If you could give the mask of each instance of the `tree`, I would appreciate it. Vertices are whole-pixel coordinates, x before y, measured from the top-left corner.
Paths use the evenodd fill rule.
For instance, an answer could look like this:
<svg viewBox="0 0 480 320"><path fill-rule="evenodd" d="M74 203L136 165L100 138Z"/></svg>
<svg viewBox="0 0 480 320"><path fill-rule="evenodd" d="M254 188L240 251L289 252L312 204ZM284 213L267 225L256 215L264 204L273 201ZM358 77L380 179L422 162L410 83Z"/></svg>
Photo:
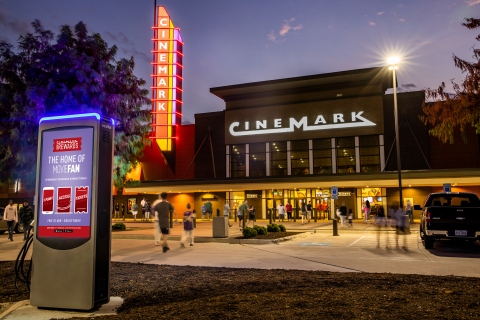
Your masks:
<svg viewBox="0 0 480 320"><path fill-rule="evenodd" d="M66 25L61 27L60 33L55 40L52 32L44 29L40 21L36 20L32 23L35 32L20 36L17 50L10 44L0 40L0 183L18 179L27 184L27 188L33 188L35 180L39 119L45 116L64 114L94 112L116 119L114 157L114 178L116 187L122 187L126 181L125 174L135 167L144 147L151 142L148 140L150 114L146 105L150 103L147 89L141 89L147 83L133 74L135 64L133 58L116 60L117 46L109 47L98 33L89 34L83 21L76 24L73 31Z"/></svg>
<svg viewBox="0 0 480 320"><path fill-rule="evenodd" d="M464 142L467 142L465 130L469 125L476 128L476 133L480 135L480 49L473 47L473 57L476 61L470 62L453 55L453 59L456 67L466 74L465 79L459 84L452 81L453 88L456 93L452 94L445 92L445 85L444 81L437 89L425 89L425 100L422 107L425 114L419 118L427 125L429 124L434 127L428 132L433 136L437 137L444 143L448 142L453 143L454 141L453 136L455 127L459 127ZM475 29L480 27L480 19L466 18L462 25L470 29ZM480 35L478 35L475 40L480 41ZM433 100L433 102L427 102L427 100Z"/></svg>

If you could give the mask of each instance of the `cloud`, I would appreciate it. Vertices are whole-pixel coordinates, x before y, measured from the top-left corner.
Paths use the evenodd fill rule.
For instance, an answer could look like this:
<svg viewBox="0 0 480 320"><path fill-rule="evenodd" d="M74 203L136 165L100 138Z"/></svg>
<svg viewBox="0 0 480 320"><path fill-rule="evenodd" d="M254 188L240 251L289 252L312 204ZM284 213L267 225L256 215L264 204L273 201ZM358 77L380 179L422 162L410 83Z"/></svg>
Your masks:
<svg viewBox="0 0 480 320"><path fill-rule="evenodd" d="M108 31L105 31L104 33L106 37L120 44L122 44L128 46L135 46L135 43L131 41L121 32L114 34Z"/></svg>
<svg viewBox="0 0 480 320"><path fill-rule="evenodd" d="M22 20L15 17L9 16L8 17L6 13L0 11L0 28L3 27L2 29L7 29L14 32L15 33L24 35L25 34L33 31L33 29L30 24Z"/></svg>
<svg viewBox="0 0 480 320"><path fill-rule="evenodd" d="M472 6L480 3L480 0L467 0L466 3L470 6Z"/></svg>
<svg viewBox="0 0 480 320"><path fill-rule="evenodd" d="M369 21L369 25L371 26L375 26L377 24L375 22Z"/></svg>
<svg viewBox="0 0 480 320"><path fill-rule="evenodd" d="M377 15L381 15L385 13L386 12L378 12Z"/></svg>
<svg viewBox="0 0 480 320"><path fill-rule="evenodd" d="M404 4L398 4L398 7L403 8L404 6Z"/></svg>
<svg viewBox="0 0 480 320"><path fill-rule="evenodd" d="M406 20L402 18L400 18L399 21L401 22L405 22Z"/></svg>
<svg viewBox="0 0 480 320"><path fill-rule="evenodd" d="M121 47L122 52L126 55L128 55L132 56L137 59L141 59L149 63L152 61L153 57L154 56L147 56L144 52L140 52L134 47L130 48L132 49L122 48Z"/></svg>
<svg viewBox="0 0 480 320"><path fill-rule="evenodd" d="M295 18L290 18L292 19L285 20L282 26L279 31L279 35L277 36L273 29L267 36L267 38L271 41L275 43L280 43L285 41L287 39L282 39L279 37L283 37L291 30L297 31L303 29L303 25L301 24L292 27L290 24L291 22L295 21Z"/></svg>
<svg viewBox="0 0 480 320"><path fill-rule="evenodd" d="M333 25L330 25L330 27L329 25L327 29L329 29L333 28Z"/></svg>

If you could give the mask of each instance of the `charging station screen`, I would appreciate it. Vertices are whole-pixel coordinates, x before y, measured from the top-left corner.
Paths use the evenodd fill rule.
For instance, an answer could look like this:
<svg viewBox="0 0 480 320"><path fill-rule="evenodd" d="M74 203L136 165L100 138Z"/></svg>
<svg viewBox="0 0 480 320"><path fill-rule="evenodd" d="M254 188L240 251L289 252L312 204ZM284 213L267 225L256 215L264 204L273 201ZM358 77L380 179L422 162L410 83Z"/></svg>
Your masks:
<svg viewBox="0 0 480 320"><path fill-rule="evenodd" d="M94 131L92 127L79 127L71 129L47 130L42 132L39 208L38 237L67 237L90 238L92 169L93 153L93 139Z"/></svg>

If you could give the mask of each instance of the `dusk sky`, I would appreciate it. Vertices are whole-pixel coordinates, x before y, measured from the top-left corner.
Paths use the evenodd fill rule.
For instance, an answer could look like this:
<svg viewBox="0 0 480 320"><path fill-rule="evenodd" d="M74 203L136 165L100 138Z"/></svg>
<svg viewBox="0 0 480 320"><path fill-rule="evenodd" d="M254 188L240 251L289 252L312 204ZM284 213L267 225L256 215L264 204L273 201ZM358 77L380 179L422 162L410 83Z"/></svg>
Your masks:
<svg viewBox="0 0 480 320"><path fill-rule="evenodd" d="M186 0L164 1L157 0L157 5L164 5L176 27L180 28L184 43L184 96L183 113L185 118L193 122L195 113L224 110L224 102L210 93L208 88L251 82L364 68L384 65L387 55L398 54L402 59L398 72L399 89L413 91L437 86L454 78L459 82L464 76L453 66L452 53L471 61L471 49L480 30L468 30L460 25L465 17L480 18L480 0L417 0L385 1L255 0L232 1L228 0ZM108 43L119 47L118 58L134 56L136 62L135 75L145 79L151 87L153 34L154 0L83 0L79 1L57 0L30 1L24 0L0 0L0 39L15 44L20 34L33 31L30 23L35 19L41 20L46 28L58 33L60 26L65 24L74 25L79 21L85 22L90 32L99 32Z"/></svg>

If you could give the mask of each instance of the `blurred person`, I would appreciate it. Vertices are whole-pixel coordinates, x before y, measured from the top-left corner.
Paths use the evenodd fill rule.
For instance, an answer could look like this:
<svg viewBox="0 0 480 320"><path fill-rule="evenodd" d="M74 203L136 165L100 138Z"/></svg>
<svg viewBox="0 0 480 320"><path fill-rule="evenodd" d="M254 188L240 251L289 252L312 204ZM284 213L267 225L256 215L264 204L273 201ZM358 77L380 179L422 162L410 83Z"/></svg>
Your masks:
<svg viewBox="0 0 480 320"><path fill-rule="evenodd" d="M281 202L277 207L277 209L276 207L279 216L279 220L281 219L283 223L285 216L285 208Z"/></svg>
<svg viewBox="0 0 480 320"><path fill-rule="evenodd" d="M256 219L255 212L256 214L255 209L253 205L248 209L249 211L249 221L248 221L246 226L248 226L250 222L251 220L253 224L253 228L255 225Z"/></svg>
<svg viewBox="0 0 480 320"><path fill-rule="evenodd" d="M368 222L370 218L370 215L371 207L370 203L367 199L365 204L366 210L366 221Z"/></svg>
<svg viewBox="0 0 480 320"><path fill-rule="evenodd" d="M239 223L240 231L244 231L243 230L241 227L241 225L242 219L246 218L244 214L245 213L244 210L248 210L248 202L246 199L243 204L239 207L238 212L237 214L239 219Z"/></svg>
<svg viewBox="0 0 480 320"><path fill-rule="evenodd" d="M303 202L301 206L301 211L302 225L306 224L307 218L306 220L307 216L307 211L305 203Z"/></svg>
<svg viewBox="0 0 480 320"><path fill-rule="evenodd" d="M158 213L158 221L161 233L163 236L163 253L166 253L169 249L167 241L167 237L170 233L170 215L173 211L176 214L175 208L173 207L171 203L166 200L168 195L165 191L160 194L160 200L152 209Z"/></svg>
<svg viewBox="0 0 480 320"><path fill-rule="evenodd" d="M147 210L146 207L146 199L144 196L142 200L140 203L140 204L142 208L142 217L141 221L144 221L145 219L145 211Z"/></svg>
<svg viewBox="0 0 480 320"><path fill-rule="evenodd" d="M212 216L212 202L211 204L210 200L206 200L208 201L203 205L205 205L206 211L207 220L209 221L211 216Z"/></svg>
<svg viewBox="0 0 480 320"><path fill-rule="evenodd" d="M290 221L292 218L292 206L288 200L286 206L285 204L285 209L287 213L287 221Z"/></svg>
<svg viewBox="0 0 480 320"><path fill-rule="evenodd" d="M117 220L119 218L119 214L120 208L119 203L117 202L114 208L115 213L114 216L114 220Z"/></svg>
<svg viewBox="0 0 480 320"><path fill-rule="evenodd" d="M226 203L223 208L224 217L228 219L229 228L230 227L232 227L232 223L231 225L229 220L230 218L230 211L231 211L229 206L229 202L227 199Z"/></svg>
<svg viewBox="0 0 480 320"><path fill-rule="evenodd" d="M138 206L136 202L134 202L132 206L132 213L134 220L135 221L136 221L136 217L138 213Z"/></svg>
<svg viewBox="0 0 480 320"><path fill-rule="evenodd" d="M122 204L122 213L123 221L125 221L125 206L123 202Z"/></svg>
<svg viewBox="0 0 480 320"><path fill-rule="evenodd" d="M340 208L339 209L340 213L339 215L341 222L341 228L344 228L344 226L346 223L347 209L343 200Z"/></svg>
<svg viewBox="0 0 480 320"><path fill-rule="evenodd" d="M9 200L9 204L5 207L4 218L5 221L7 222L8 238L11 241L13 241L13 236L15 225L18 221L17 206L13 204L13 200Z"/></svg>
<svg viewBox="0 0 480 320"><path fill-rule="evenodd" d="M156 211L155 210L155 206L162 200L158 199L152 204L151 211L152 211L151 214L153 216L154 232L154 241L155 246L159 246L160 244L161 233L158 216L158 212Z"/></svg>
<svg viewBox="0 0 480 320"><path fill-rule="evenodd" d="M183 231L181 240L180 245L181 248L185 248L185 242L188 237L190 237L190 246L193 246L194 240L194 222L195 217L192 211L190 211L191 207L190 203L187 203L187 207L186 205L187 210L184 214L183 223L184 230Z"/></svg>
<svg viewBox="0 0 480 320"><path fill-rule="evenodd" d="M352 229L353 225L353 214L352 209L349 209L348 220L348 227L351 227Z"/></svg>
<svg viewBox="0 0 480 320"><path fill-rule="evenodd" d="M405 210L407 215L409 219L409 222L413 222L413 218L412 203L411 205L410 200L408 200L406 201Z"/></svg>
<svg viewBox="0 0 480 320"><path fill-rule="evenodd" d="M20 221L23 226L24 234L24 239L22 240L26 241L31 227L31 222L33 221L34 217L33 209L29 205L29 201L25 198L23 208L20 208L18 216Z"/></svg>
<svg viewBox="0 0 480 320"><path fill-rule="evenodd" d="M377 241L377 247L380 247L382 229L386 227L388 224L387 219L385 216L385 212L383 206L380 206L377 212L377 216L375 219L375 224L377 228L377 237L376 235ZM388 247L388 235L386 240L387 242L386 246Z"/></svg>
<svg viewBox="0 0 480 320"><path fill-rule="evenodd" d="M205 219L206 211L206 207L204 203L201 207L202 221L206 220Z"/></svg>
<svg viewBox="0 0 480 320"><path fill-rule="evenodd" d="M308 223L310 223L312 211L312 208L311 201L309 201L306 208L307 216Z"/></svg>
<svg viewBox="0 0 480 320"><path fill-rule="evenodd" d="M149 203L148 199L146 200L145 201L145 211L144 215L145 217L145 221L149 222L151 207L150 203Z"/></svg>

